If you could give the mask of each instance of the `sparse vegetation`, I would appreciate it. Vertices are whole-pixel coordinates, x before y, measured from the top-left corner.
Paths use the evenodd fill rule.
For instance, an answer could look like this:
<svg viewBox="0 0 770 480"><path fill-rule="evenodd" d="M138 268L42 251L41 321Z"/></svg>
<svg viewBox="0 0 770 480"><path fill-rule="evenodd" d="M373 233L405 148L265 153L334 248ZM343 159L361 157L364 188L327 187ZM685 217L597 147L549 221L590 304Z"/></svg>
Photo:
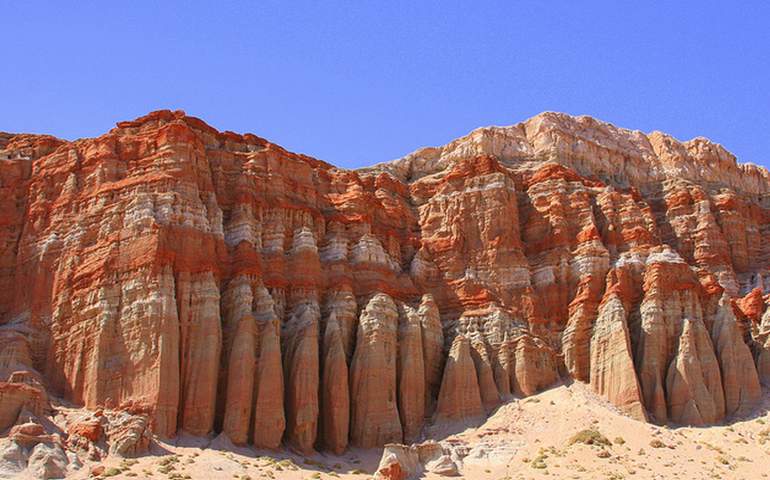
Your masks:
<svg viewBox="0 0 770 480"><path fill-rule="evenodd" d="M661 440L657 439L654 439L650 441L650 446L653 448L665 448L666 446Z"/></svg>
<svg viewBox="0 0 770 480"><path fill-rule="evenodd" d="M610 441L598 431L593 429L585 429L572 436L569 441L569 445L573 445L577 443L582 443L587 445L608 446L610 445Z"/></svg>
<svg viewBox="0 0 770 480"><path fill-rule="evenodd" d="M548 465L544 462L548 457L546 450L541 448L538 452L537 456L531 461L530 466L536 469L546 469Z"/></svg>
<svg viewBox="0 0 770 480"><path fill-rule="evenodd" d="M276 470L282 471L283 469L292 470L297 470L300 468L290 459L285 459L278 461L275 465Z"/></svg>
<svg viewBox="0 0 770 480"><path fill-rule="evenodd" d="M715 451L721 454L725 453L724 452L722 449L707 442L701 442L702 445L713 451Z"/></svg>

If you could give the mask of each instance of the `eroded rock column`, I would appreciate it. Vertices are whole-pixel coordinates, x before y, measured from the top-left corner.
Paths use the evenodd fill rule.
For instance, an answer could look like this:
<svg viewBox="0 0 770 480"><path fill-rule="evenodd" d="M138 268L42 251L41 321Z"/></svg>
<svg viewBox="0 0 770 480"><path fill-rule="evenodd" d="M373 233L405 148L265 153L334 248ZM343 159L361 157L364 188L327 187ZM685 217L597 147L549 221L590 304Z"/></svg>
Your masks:
<svg viewBox="0 0 770 480"><path fill-rule="evenodd" d="M453 341L445 367L435 415L435 420L473 421L483 417L485 413L479 388L477 375L471 354L471 348L469 340L462 335L457 335Z"/></svg>
<svg viewBox="0 0 770 480"><path fill-rule="evenodd" d="M402 442L402 429L397 404L397 379L396 370L398 313L396 305L388 295L378 294L371 298L361 314L359 321L355 351L350 372L351 396L351 429L350 440L353 445L364 448L371 448L394 442L398 443Z"/></svg>

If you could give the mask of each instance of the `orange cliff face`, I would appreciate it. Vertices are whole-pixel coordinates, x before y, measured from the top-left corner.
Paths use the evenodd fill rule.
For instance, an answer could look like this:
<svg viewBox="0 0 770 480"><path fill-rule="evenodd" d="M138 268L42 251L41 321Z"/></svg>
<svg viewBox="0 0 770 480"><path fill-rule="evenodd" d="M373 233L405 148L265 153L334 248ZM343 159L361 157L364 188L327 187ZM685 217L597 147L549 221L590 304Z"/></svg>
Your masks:
<svg viewBox="0 0 770 480"><path fill-rule="evenodd" d="M770 383L770 241L770 179L765 169L739 164L721 147L702 139L682 143L663 134L631 132L588 118L546 113L515 126L482 128L443 147L423 149L393 162L351 172L286 150L254 135L223 133L182 112L160 111L118 126L101 137L68 142L45 136L0 134L0 403L10 412L0 429L11 426L22 407L45 413L49 396L94 409L105 407L148 416L153 432L162 436L224 432L233 442L271 448L284 444L303 452L411 441L433 420L471 420L485 415L508 398L531 395L567 377L582 381L635 418L705 426L750 411L759 400L761 382Z"/></svg>

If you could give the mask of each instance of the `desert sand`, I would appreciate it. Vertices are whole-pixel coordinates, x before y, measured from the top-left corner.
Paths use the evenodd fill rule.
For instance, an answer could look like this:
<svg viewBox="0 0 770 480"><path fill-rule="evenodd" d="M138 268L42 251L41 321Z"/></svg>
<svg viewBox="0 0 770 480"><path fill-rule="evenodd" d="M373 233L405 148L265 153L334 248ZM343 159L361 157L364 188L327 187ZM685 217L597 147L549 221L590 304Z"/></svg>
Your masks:
<svg viewBox="0 0 770 480"><path fill-rule="evenodd" d="M459 427L446 423L429 427L425 432L462 455L460 477L472 479L661 479L674 478L705 479L750 479L767 478L770 461L770 398L766 391L762 407L751 416L728 425L703 428L676 427L672 428L644 423L624 415L580 382L561 385L525 399L514 400L501 406L482 425L453 433ZM235 447L223 437L208 439L183 435L170 442L159 441L153 444L148 455L132 459L108 458L105 462L88 464L70 477L84 479L104 468L101 477L124 478L177 479L353 479L370 478L376 471L382 449L350 449L340 456L319 453L304 456L285 451L276 452ZM446 478L426 471L420 478Z"/></svg>

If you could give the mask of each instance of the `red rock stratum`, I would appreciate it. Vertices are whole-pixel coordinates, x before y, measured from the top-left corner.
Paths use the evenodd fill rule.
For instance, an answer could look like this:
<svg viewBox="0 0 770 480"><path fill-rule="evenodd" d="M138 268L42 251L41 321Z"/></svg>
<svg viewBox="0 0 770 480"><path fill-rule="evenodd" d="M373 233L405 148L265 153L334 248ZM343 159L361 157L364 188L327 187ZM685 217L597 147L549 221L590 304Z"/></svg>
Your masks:
<svg viewBox="0 0 770 480"><path fill-rule="evenodd" d="M528 396L567 378L586 383L628 414L642 420L703 426L750 413L761 396L760 382L770 383L770 176L765 168L739 164L724 148L700 137L683 143L667 135L626 130L589 118L547 112L514 126L481 128L442 147L421 149L401 159L360 170L345 170L286 150L259 137L219 131L182 112L160 111L123 123L101 137L70 142L47 136L0 133L0 431L15 424L21 410L45 416L51 396L94 410L102 408L146 415L157 435L226 433L234 443L276 448L284 444L304 453L318 448L339 453L349 446L371 447L418 440L424 425L435 420L477 421L512 396ZM93 438L102 434L92 422L73 429Z"/></svg>

